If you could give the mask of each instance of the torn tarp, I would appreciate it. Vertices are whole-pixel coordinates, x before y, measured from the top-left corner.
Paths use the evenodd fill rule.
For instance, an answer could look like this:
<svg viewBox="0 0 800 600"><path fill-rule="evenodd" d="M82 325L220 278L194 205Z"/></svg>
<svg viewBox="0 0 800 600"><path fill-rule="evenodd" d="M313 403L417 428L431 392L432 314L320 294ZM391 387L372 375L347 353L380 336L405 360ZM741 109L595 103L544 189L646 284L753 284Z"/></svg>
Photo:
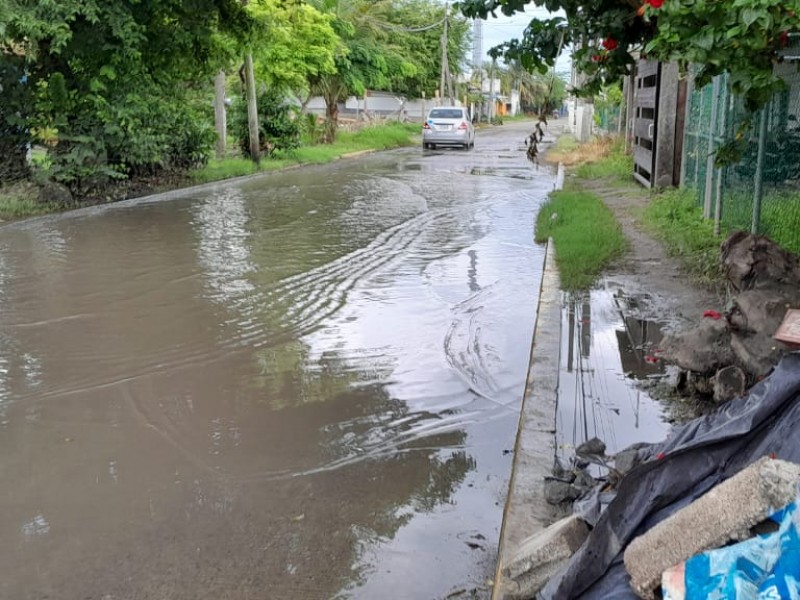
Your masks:
<svg viewBox="0 0 800 600"><path fill-rule="evenodd" d="M544 600L603 599L636 599L622 561L622 552L631 540L761 457L772 454L782 459L800 463L800 372L800 353L792 353L783 358L773 373L754 387L747 396L730 401L711 414L692 421L677 429L669 439L644 451L651 459L631 471L622 479L616 496L604 510L587 540L560 573L549 582L538 596Z"/></svg>

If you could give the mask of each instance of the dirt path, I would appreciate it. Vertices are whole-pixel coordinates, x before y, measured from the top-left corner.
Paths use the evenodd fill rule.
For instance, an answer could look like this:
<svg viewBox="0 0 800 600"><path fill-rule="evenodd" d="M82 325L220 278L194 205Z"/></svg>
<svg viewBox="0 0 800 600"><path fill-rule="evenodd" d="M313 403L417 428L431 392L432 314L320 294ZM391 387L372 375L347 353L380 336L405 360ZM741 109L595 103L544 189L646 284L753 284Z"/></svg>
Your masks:
<svg viewBox="0 0 800 600"><path fill-rule="evenodd" d="M636 304L637 317L662 322L668 329L684 326L708 308L719 308L724 300L709 290L693 284L681 267L677 259L669 256L664 246L642 227L640 214L651 198L646 190L618 183L611 179L598 180L581 180L580 184L586 189L598 195L610 208L620 224L629 244L629 250L608 268L602 276L603 284L607 287L618 288L625 295L643 300Z"/></svg>

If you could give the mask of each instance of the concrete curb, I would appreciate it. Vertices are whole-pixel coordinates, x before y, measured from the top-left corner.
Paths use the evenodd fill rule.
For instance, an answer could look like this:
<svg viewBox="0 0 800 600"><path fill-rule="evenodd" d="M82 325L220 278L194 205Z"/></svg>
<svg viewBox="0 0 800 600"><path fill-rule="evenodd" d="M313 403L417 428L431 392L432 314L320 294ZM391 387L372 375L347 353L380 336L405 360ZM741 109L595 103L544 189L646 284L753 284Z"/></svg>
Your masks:
<svg viewBox="0 0 800 600"><path fill-rule="evenodd" d="M552 239L547 248L528 372L517 435L512 472L503 518L492 600L501 600L507 597L503 573L507 561L514 556L522 541L552 524L558 517L554 508L545 501L544 494L545 477L552 475L556 449L555 434L556 407L558 392L561 331L561 305L559 276L555 263L555 253Z"/></svg>

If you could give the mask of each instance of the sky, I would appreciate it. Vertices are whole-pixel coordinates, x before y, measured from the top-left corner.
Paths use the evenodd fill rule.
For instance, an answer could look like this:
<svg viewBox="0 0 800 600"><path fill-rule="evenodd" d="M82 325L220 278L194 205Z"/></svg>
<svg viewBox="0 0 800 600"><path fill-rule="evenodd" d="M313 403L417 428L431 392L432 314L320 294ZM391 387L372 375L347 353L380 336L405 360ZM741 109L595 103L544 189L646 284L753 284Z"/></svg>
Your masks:
<svg viewBox="0 0 800 600"><path fill-rule="evenodd" d="M518 13L510 17L506 17L497 10L498 18L488 17L483 24L483 48L486 62L492 59L488 56L489 49L508 40L515 38L521 38L523 30L533 18L544 19L551 18L559 13L549 13L545 8L528 5L524 13ZM571 64L567 49L563 52L556 65L556 71L569 71Z"/></svg>

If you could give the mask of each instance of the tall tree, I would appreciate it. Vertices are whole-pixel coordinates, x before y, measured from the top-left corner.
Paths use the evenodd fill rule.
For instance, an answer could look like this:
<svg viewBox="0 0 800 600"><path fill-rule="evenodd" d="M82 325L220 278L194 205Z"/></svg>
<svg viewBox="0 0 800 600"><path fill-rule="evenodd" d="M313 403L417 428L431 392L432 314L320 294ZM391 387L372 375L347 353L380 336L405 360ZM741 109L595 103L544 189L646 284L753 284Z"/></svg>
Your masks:
<svg viewBox="0 0 800 600"><path fill-rule="evenodd" d="M400 53L416 66L415 72L410 74L398 72L392 80L392 91L413 97L419 97L424 93L431 98L437 88L442 65L440 45L445 9L441 4L425 0L398 0L393 5L390 16L391 22L390 26L392 43L397 47ZM470 24L467 20L451 11L448 23L447 52L449 70L454 78L465 73L465 59L470 47Z"/></svg>
<svg viewBox="0 0 800 600"><path fill-rule="evenodd" d="M218 69L217 58L224 49L220 45L218 31L241 37L251 25L238 0L141 0L134 3L93 0L64 0L57 2L15 1L6 3L0 15L0 54L5 65L12 54L23 56L27 82L20 97L33 108L25 129L31 143L36 132L50 126L59 132L53 172L78 188L90 178L122 177L172 164L186 164L201 159L208 144L208 131L195 120L186 99L194 81L209 80Z"/></svg>
<svg viewBox="0 0 800 600"><path fill-rule="evenodd" d="M338 104L351 94L363 95L366 89L391 90L392 78L397 71L410 75L415 72L416 66L406 58L398 48L391 43L391 32L388 26L392 6L390 0L311 0L311 4L320 11L332 17L332 25L343 44L342 48L336 55L336 73L323 74L313 80L313 86L316 92L323 96L326 104L326 141L334 141L338 127Z"/></svg>

